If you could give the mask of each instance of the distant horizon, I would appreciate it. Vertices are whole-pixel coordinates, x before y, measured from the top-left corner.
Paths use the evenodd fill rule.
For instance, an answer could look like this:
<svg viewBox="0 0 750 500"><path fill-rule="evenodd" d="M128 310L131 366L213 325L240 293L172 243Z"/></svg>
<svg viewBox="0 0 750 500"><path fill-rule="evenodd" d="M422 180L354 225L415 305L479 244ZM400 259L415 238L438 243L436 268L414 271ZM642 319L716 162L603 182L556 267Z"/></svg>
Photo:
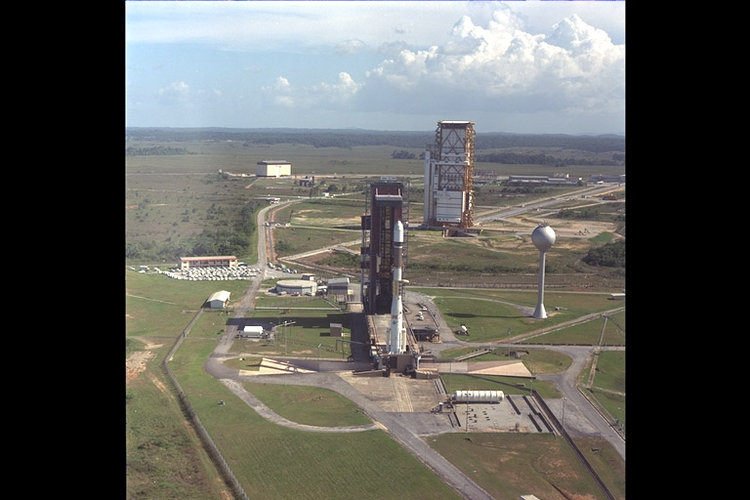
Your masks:
<svg viewBox="0 0 750 500"><path fill-rule="evenodd" d="M354 127L350 128L332 128L294 127L239 127L217 126L136 126L126 125L124 129L159 129L182 130L223 130L250 131L254 130L261 131L263 130L272 131L276 130L283 131L350 132L398 133L433 133L437 127L432 129L418 130L374 129L358 128ZM625 137L625 133L574 133L540 132L515 132L493 131L480 131L475 129L476 134L521 135L569 136L589 136L593 137L604 136Z"/></svg>

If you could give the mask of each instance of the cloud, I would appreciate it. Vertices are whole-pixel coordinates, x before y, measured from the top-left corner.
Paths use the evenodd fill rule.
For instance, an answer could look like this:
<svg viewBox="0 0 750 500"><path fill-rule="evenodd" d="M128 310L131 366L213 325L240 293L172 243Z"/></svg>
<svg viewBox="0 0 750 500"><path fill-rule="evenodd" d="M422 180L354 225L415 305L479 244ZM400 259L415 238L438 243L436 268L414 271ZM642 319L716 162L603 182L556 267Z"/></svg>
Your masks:
<svg viewBox="0 0 750 500"><path fill-rule="evenodd" d="M344 41L337 44L334 50L336 54L343 55L350 55L355 54L359 52L368 45L363 41L358 39L350 39Z"/></svg>
<svg viewBox="0 0 750 500"><path fill-rule="evenodd" d="M190 93L190 87L185 81L180 81L178 82L174 82L169 85L158 90L158 95L162 98L168 101L173 100L183 100L188 98Z"/></svg>
<svg viewBox="0 0 750 500"><path fill-rule="evenodd" d="M339 72L337 80L332 83L322 82L309 86L294 87L287 78L279 75L273 85L267 86L262 89L274 104L286 107L310 108L320 106L336 108L346 105L349 101L361 88L363 84L357 83L348 72Z"/></svg>
<svg viewBox="0 0 750 500"><path fill-rule="evenodd" d="M485 26L476 25L469 16L463 16L454 24L450 38L445 44L424 49L401 49L396 56L388 58L366 73L366 79L361 96L363 105L367 103L373 109L387 107L416 112L431 104L456 108L494 106L499 110L519 110L529 106L534 110L544 108L601 111L602 107L611 108L624 107L624 45L614 45L605 31L590 26L574 13L556 24L549 35L530 33L524 30L524 21L507 6L500 6Z"/></svg>

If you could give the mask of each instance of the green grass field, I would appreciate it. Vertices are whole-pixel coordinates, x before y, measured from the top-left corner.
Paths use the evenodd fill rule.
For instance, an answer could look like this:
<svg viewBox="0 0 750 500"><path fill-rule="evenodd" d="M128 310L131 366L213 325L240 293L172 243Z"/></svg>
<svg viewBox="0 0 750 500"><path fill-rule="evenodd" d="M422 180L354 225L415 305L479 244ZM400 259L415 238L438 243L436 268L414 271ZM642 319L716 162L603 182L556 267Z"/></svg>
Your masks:
<svg viewBox="0 0 750 500"><path fill-rule="evenodd" d="M330 434L300 431L269 423L232 394L228 389L201 368L215 346L215 341L188 338L170 364L192 405L250 498L348 499L353 498L459 498L429 470L380 430L345 434ZM259 389L258 395L281 413L310 422L337 421L362 423L364 417L350 404L319 389L299 388L259 387L255 384L247 384L250 389ZM317 413L303 416L304 408L300 401L309 401L319 397L336 403L330 406L319 405ZM397 490L381 487L391 480L403 485ZM226 404L218 405L222 399Z"/></svg>
<svg viewBox="0 0 750 500"><path fill-rule="evenodd" d="M534 308L537 300L537 291L512 291L485 289L460 289L409 287L431 297L454 332L464 323L471 334L461 339L473 343L507 340L518 335L553 326L577 319L586 314L606 311L623 305L623 303L609 300L609 294L582 294L546 292L544 301L549 317L545 320L534 319L523 308ZM597 329L596 321L576 325L559 332L554 332L530 340L528 342L597 344L602 322ZM624 341L624 333L620 338Z"/></svg>
<svg viewBox="0 0 750 500"><path fill-rule="evenodd" d="M454 433L427 438L430 445L455 464L468 476L480 484L496 499L517 499L526 494L533 494L538 498L604 498L586 470L561 437L548 434L529 435L509 433ZM615 492L616 498L625 498L624 487ZM621 466L618 472L624 476L624 470Z"/></svg>
<svg viewBox="0 0 750 500"><path fill-rule="evenodd" d="M367 176L412 176L411 222L421 222L422 160L391 160L392 147L319 148L298 144L264 145L196 141L180 145L189 155L126 157L126 242L137 243L154 257L147 260L126 259L127 265L149 264L168 269L178 262L160 257L158 251L177 247L204 231L233 227L246 206L258 197L309 198L278 213L277 221L291 226L276 229L276 242L284 242L283 256L360 238L359 217L363 212ZM170 364L202 420L251 498L397 498L381 484L394 478L400 483L399 498L459 498L451 489L380 430L339 436L294 431L267 423L202 369L232 311L205 311ZM228 491L177 404L174 392L158 364L210 294L224 288L237 301L250 283L246 281L189 282L126 271L126 355L128 362L141 355L143 371L129 372L126 387L126 498L200 499L226 497ZM468 442L463 434L435 436L427 441L497 498L514 498L531 491L541 498L597 494L559 441L548 436L471 434ZM508 235L518 222L508 223L507 230L485 231L479 238L445 239L436 232L410 231L408 280L436 283L494 280L536 283L537 256L529 237ZM350 332L349 314L336 310L303 311L295 308L303 302L261 296L255 306L282 308L252 310L251 317L271 321L296 321L270 342L235 341L231 351L248 357L230 361L232 368L253 369L263 355L283 354L343 359L350 353L346 345L327 335L331 322L343 323L345 335ZM518 307L534 307L536 292L436 287L419 291L432 295L452 329L467 323L471 342L500 340L537 329L540 323L519 313ZM351 403L328 391L312 388L254 385L247 387L277 412L301 423L324 426L326 422L360 423L366 419ZM625 284L621 272L588 267L579 260L591 247L607 243L612 234L593 238L559 242L548 257L548 284L562 283L570 290L621 291ZM599 356L591 393L599 404L625 427L625 354L604 352ZM528 343L569 343L625 345L625 313L620 312L530 339ZM557 293L551 289L544 295L550 324L559 324L592 312L602 312L625 304L607 300L606 295ZM284 159L292 162L295 176L317 175L319 189L358 194L328 199L309 199L312 191L288 179L257 179L253 176L258 160ZM581 440L581 448L619 499L624 497L624 463L605 442ZM516 193L493 184L476 188L476 205L499 207L520 204L554 192ZM531 349L522 359L533 373L549 373L567 367L568 359ZM477 167L505 174L553 175L552 166L483 164ZM525 391L514 378L486 377L469 379L479 388ZM611 204L587 215L603 221L616 221L621 207ZM252 264L256 258L257 231L239 258ZM560 396L554 387L536 380L533 388L550 399ZM597 166L570 167L571 175L585 176L604 172ZM358 260L324 255L324 262L357 266ZM452 374L445 382L452 387L470 382ZM474 360L506 359L502 350ZM454 358L463 352L443 353Z"/></svg>
<svg viewBox="0 0 750 500"><path fill-rule="evenodd" d="M170 364L204 424L233 461L232 469L242 469L240 480L248 493L268 498L305 497L308 489L315 495L333 495L332 491L343 491L341 498L362 492L344 488L332 471L338 468L368 467L367 460L344 453L341 462L326 463L314 480L308 478L310 464L324 461L323 452L341 455L345 445L330 437L310 436L278 428L264 421L247 408L222 385L203 371L202 363L214 348L228 315L222 312L205 311ZM177 424L182 418L178 405L166 394L155 389L143 374L127 384L128 493L150 492L164 498L197 498L214 495L223 486L199 446L192 454L186 451L198 442L187 426ZM156 351L162 355L192 318L199 304L216 288L217 282L183 282L159 276L126 272L128 338L132 341L130 352L141 350L143 342L163 342L166 346ZM284 388L254 384L248 387L270 406L288 418L313 425L334 421L354 425L365 418L351 404L324 390L298 387ZM275 303L289 311L283 316L299 318L302 324L289 332L288 353L316 356L321 354L299 342L309 343L335 340L321 335L327 331L332 316L340 311L304 311L294 309L290 297ZM392 462L394 454L405 454L399 469L416 470L426 475L410 495L417 499L425 488L440 497L453 498L453 492L443 485L432 484L436 479L381 432L372 431L364 434L380 436L360 442L363 436L347 437L345 442L354 444L370 458L386 452ZM472 314L490 314L476 307L477 303L495 304L480 298L519 303L529 302L528 292L437 289L452 310L474 297ZM449 390L471 383L472 387L500 389L508 393L525 393L531 384L519 388L517 379L498 377L471 377L450 374L445 380ZM602 357L593 389L612 399L611 387L625 388L618 373L625 373L621 362ZM565 357L531 350L523 361L536 373L560 370L567 366ZM257 475L263 464L274 464L274 471L282 466L283 460L269 451L275 447L285 450L281 457L297 456L307 461L308 467L290 466L284 475ZM580 313L586 312L584 299L576 294L563 294L567 307L580 307ZM560 397L553 387L538 381L533 388L545 397ZM261 347L261 343L254 343L258 357L282 349L280 338L275 345ZM238 297L246 283L220 282L221 288L231 289ZM505 359L503 350L477 358L476 360ZM235 340L232 351L245 353L249 343ZM310 401L326 401L312 413L304 411ZM315 483L303 492L295 488L298 481L311 481ZM278 310L254 311L271 319L279 316ZM147 373L157 373L158 354L150 363ZM617 405L624 409L624 400L612 402L613 415L618 415ZM313 298L308 303L323 307L324 302ZM483 473L477 479L483 482L494 476ZM483 468L492 471L491 459L487 458ZM293 476L295 485L279 486ZM244 361L249 369L254 362L251 356ZM188 478L183 471L187 466L193 471ZM269 297L260 301L269 304L276 300ZM393 471L387 468L381 472L387 477ZM231 403L223 406L216 404L222 399ZM241 439L233 436L243 428ZM606 449L606 444L598 443L597 448ZM484 488L495 488L490 481ZM610 402L607 398L602 404L609 407ZM172 413L176 418L164 418ZM345 320L348 313L337 319ZM249 433L248 428L261 434Z"/></svg>

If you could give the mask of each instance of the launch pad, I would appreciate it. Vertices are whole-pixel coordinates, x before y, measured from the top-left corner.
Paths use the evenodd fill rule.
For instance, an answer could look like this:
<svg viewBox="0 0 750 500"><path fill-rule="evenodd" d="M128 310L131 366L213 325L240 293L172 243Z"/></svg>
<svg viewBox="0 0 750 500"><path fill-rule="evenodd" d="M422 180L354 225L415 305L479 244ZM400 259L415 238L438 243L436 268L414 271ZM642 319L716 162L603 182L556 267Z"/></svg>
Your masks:
<svg viewBox="0 0 750 500"><path fill-rule="evenodd" d="M361 282L363 303L367 319L368 339L371 360L375 369L384 370L388 375L392 371L400 373L415 373L419 368L420 350L414 335L407 326L404 316L404 286L409 283L404 277L407 255L408 213L408 189L405 184L393 178L385 178L371 184L364 214L361 218L362 235L361 254Z"/></svg>

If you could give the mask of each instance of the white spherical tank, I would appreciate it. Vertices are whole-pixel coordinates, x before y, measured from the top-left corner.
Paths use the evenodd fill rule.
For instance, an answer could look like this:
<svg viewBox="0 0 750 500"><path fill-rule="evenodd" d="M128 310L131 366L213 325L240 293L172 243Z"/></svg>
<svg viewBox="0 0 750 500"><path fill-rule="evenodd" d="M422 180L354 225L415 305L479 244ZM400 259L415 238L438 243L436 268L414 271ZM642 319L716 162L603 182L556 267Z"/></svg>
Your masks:
<svg viewBox="0 0 750 500"><path fill-rule="evenodd" d="M553 229L549 225L541 224L535 228L531 235L532 241L539 251L547 251L556 242L556 235Z"/></svg>

